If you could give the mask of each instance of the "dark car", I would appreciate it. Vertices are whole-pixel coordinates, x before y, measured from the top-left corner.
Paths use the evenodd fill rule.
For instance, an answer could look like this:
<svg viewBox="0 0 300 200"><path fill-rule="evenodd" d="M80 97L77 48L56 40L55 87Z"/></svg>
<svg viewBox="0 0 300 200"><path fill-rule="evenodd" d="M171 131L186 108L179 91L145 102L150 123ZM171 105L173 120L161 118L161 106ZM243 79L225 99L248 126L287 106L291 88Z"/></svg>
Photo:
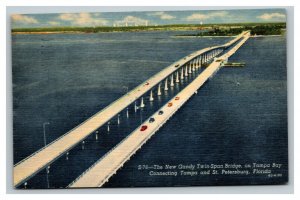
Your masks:
<svg viewBox="0 0 300 200"><path fill-rule="evenodd" d="M178 63L175 67L175 68L179 67L179 65Z"/></svg>
<svg viewBox="0 0 300 200"><path fill-rule="evenodd" d="M156 120L154 118L150 118L149 121L149 123L152 123Z"/></svg>
<svg viewBox="0 0 300 200"><path fill-rule="evenodd" d="M158 113L160 115L162 115L164 113L161 109Z"/></svg>
<svg viewBox="0 0 300 200"><path fill-rule="evenodd" d="M140 131L144 131L148 128L147 125L143 125L142 127L141 125Z"/></svg>

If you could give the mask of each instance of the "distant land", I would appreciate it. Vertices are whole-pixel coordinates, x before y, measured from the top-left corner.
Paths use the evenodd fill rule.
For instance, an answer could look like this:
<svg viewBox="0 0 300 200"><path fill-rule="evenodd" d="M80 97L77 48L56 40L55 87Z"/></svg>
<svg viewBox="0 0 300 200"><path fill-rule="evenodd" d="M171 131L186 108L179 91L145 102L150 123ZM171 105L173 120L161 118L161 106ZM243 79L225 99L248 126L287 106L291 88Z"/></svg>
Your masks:
<svg viewBox="0 0 300 200"><path fill-rule="evenodd" d="M147 26L134 26L112 27L107 27L103 26L95 27L54 27L32 28L18 28L12 29L12 34L45 34L68 33L90 33L113 32L129 32L152 31L180 31L199 30L199 33L191 34L175 35L179 37L182 36L196 37L207 36L231 36L236 35L245 30L250 30L252 35L282 35L285 31L286 27L286 23L246 23L224 24L206 24L202 25L198 24L179 24L169 25Z"/></svg>
<svg viewBox="0 0 300 200"><path fill-rule="evenodd" d="M252 36L253 35L282 35L285 33L286 27L286 23L267 23L265 24L250 24L230 25L225 25L227 26L220 25L212 26L209 30L200 32L195 34L191 34L175 35L178 36L189 36L195 37L216 36L234 36L239 34L240 33L245 30L250 30Z"/></svg>

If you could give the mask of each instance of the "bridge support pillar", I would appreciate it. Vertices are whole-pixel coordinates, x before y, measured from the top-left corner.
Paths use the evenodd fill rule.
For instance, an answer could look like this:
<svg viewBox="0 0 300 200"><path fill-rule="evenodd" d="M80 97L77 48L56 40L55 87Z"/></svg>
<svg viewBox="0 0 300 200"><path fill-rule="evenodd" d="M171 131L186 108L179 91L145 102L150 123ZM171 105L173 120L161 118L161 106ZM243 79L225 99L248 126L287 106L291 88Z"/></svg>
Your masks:
<svg viewBox="0 0 300 200"><path fill-rule="evenodd" d="M161 94L161 82L158 87L158 96L162 95Z"/></svg>
<svg viewBox="0 0 300 200"><path fill-rule="evenodd" d="M179 72L177 70L176 77L176 83L179 83Z"/></svg>
<svg viewBox="0 0 300 200"><path fill-rule="evenodd" d="M98 131L96 131L95 138L97 141L98 139ZM68 151L67 154L68 156Z"/></svg>
<svg viewBox="0 0 300 200"><path fill-rule="evenodd" d="M107 131L109 134L110 130L110 122L108 122L107 127Z"/></svg>
<svg viewBox="0 0 300 200"><path fill-rule="evenodd" d="M151 89L150 96L149 100L152 101L154 100L153 95L153 93Z"/></svg>
<svg viewBox="0 0 300 200"><path fill-rule="evenodd" d="M136 112L137 111L137 107L136 102L135 100L134 107L134 111Z"/></svg>
<svg viewBox="0 0 300 200"><path fill-rule="evenodd" d="M173 73L171 76L171 81L170 86L173 87L174 85Z"/></svg>
<svg viewBox="0 0 300 200"><path fill-rule="evenodd" d="M192 64L190 64L188 70L189 68L188 73L191 74L192 73L191 68L192 68Z"/></svg>
<svg viewBox="0 0 300 200"><path fill-rule="evenodd" d="M144 101L143 100L143 96L141 99L141 105L140 106L141 108L145 107Z"/></svg>
<svg viewBox="0 0 300 200"><path fill-rule="evenodd" d="M82 141L82 150L84 150L85 146L84 148L85 142L86 141ZM48 171L47 169L47 173L50 173Z"/></svg>
<svg viewBox="0 0 300 200"><path fill-rule="evenodd" d="M129 112L127 107L126 112L126 117L129 118Z"/></svg>
<svg viewBox="0 0 300 200"><path fill-rule="evenodd" d="M195 71L195 67L196 63L194 62L197 60L194 60L192 66L192 71L194 72Z"/></svg>
<svg viewBox="0 0 300 200"><path fill-rule="evenodd" d="M182 66L181 73L181 78L183 81L184 77L184 70Z"/></svg>
<svg viewBox="0 0 300 200"><path fill-rule="evenodd" d="M186 66L185 71L185 75L187 78L188 74L188 66Z"/></svg>
<svg viewBox="0 0 300 200"><path fill-rule="evenodd" d="M120 114L118 114L117 118L118 116L117 121L118 126L120 123Z"/></svg>
<svg viewBox="0 0 300 200"><path fill-rule="evenodd" d="M164 90L167 91L168 89L168 79L165 80L165 85Z"/></svg>

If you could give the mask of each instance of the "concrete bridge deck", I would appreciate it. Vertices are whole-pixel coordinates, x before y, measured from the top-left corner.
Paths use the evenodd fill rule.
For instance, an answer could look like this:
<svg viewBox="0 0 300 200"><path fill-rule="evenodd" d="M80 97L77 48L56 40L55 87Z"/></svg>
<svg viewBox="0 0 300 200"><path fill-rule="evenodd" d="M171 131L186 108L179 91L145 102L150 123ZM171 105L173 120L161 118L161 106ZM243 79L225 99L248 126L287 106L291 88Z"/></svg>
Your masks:
<svg viewBox="0 0 300 200"><path fill-rule="evenodd" d="M181 67L198 56L212 50L222 48L226 48L233 44L244 36L248 32L243 32L232 40L223 45L206 48L195 52L174 63L150 78L135 88L100 111L85 121L74 128L46 146L14 165L14 174L13 185L16 187L30 178L57 159L91 134L100 127L108 122L115 116L146 93Z"/></svg>
<svg viewBox="0 0 300 200"><path fill-rule="evenodd" d="M207 80L217 72L222 65L222 61L228 59L232 55L246 42L250 35L250 33L246 33L243 39L237 43L237 44L226 53L213 61L196 79L180 92L172 99L150 117L156 120L150 124L148 118L142 125L147 125L147 129L143 131L140 130L141 126L134 131L114 148L88 169L72 183L68 187L72 188L91 187L100 187L107 182L110 177L115 174L117 170L123 166L126 161L130 159L130 158L153 134L176 112ZM162 115L158 115L161 110L164 112ZM171 107L169 103L173 103Z"/></svg>

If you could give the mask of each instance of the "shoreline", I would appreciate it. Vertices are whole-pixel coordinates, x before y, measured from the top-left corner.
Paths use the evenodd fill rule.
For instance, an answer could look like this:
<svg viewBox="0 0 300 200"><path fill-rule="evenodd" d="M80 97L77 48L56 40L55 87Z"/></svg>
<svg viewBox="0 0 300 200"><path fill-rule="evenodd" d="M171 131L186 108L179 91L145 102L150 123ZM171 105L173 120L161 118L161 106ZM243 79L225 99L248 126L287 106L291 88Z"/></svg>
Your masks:
<svg viewBox="0 0 300 200"><path fill-rule="evenodd" d="M278 23L243 23L221 24L207 24L203 25L195 24L167 24L163 25L143 26L127 26L113 27L109 26L87 27L76 26L72 27L67 26L65 27L61 26L55 27L41 27L15 28L11 29L11 35L24 34L80 34L111 33L134 32L157 32L155 31L166 32L168 31L173 32L183 32L181 33L174 33L175 38L176 37L235 37L237 33L238 33L244 30L250 30L253 34L263 34L265 37L268 34L282 34L282 31L286 29L286 24L277 22ZM201 33L195 33L194 31L200 32ZM194 32L187 32L188 31L192 31ZM183 33L186 31L187 33Z"/></svg>
<svg viewBox="0 0 300 200"><path fill-rule="evenodd" d="M176 36L177 35L171 37L180 38L195 38L196 37L203 38L218 37L227 37L225 38L230 37L236 37L234 36L212 36L214 35L210 36L192 36L194 35L188 36L183 36L185 35L182 36L178 35Z"/></svg>
<svg viewBox="0 0 300 200"><path fill-rule="evenodd" d="M42 31L40 32L11 32L12 35L18 35L22 34L24 35L29 34L27 35L36 34L70 34L68 33L73 34L88 34L90 33L86 33L81 31L51 31L53 32L49 31Z"/></svg>
<svg viewBox="0 0 300 200"><path fill-rule="evenodd" d="M102 32L95 32L97 33L91 32L73 31L41 31L39 32L11 32L12 35L36 35L41 34L39 35L46 34L44 35L49 34L91 34L110 33L114 33L119 32L117 33L124 32L146 32L144 31L120 31ZM170 37L175 38L198 38L196 37L203 38L212 38L210 37L219 38L224 38L235 37L235 35L231 36L197 36L189 35L191 36L185 35L187 36L181 35L175 35ZM283 35L251 35L250 37L256 38L259 37L279 37ZM149 31L148 29L149 32L154 32L158 30L153 30ZM164 30L167 31L171 31L169 30ZM160 31L162 31L161 29Z"/></svg>
<svg viewBox="0 0 300 200"><path fill-rule="evenodd" d="M196 31L200 30L197 28L191 27L193 28L186 27L188 28L182 27L184 28L154 28L142 30L135 29L129 30L120 30L100 31L94 32L78 31L71 31L73 30L67 31L69 30L63 31L11 31L11 33L12 35L17 34L61 34L76 33L85 34L110 33L130 32L148 32L167 31L179 31L177 32L184 31Z"/></svg>
<svg viewBox="0 0 300 200"><path fill-rule="evenodd" d="M178 35L180 36L172 36L170 37L179 38L198 38L196 37L203 38L212 38L210 37L219 38L217 37L221 38L234 37L236 36L212 36L214 35L210 36L182 36ZM254 38L259 37L279 37L284 35L251 35L250 37Z"/></svg>

